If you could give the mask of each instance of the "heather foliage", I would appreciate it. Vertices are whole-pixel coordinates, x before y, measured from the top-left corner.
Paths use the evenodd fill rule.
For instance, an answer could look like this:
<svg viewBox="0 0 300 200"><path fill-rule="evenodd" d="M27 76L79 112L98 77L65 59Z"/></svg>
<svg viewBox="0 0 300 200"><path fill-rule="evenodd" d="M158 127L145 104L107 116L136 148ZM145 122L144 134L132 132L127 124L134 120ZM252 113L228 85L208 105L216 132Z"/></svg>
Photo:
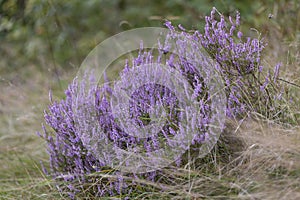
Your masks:
<svg viewBox="0 0 300 200"><path fill-rule="evenodd" d="M125 193L129 194L128 182L119 177L118 172L108 167L122 156L122 150L145 154L148 159L158 160L165 165L174 161L177 165L181 165L181 158L176 154L163 154L154 150L169 149L165 152L179 151L183 153L189 149L189 143L185 141L186 132L194 132L193 138L189 142L193 145L201 144L205 140L214 142L208 133L208 124L214 122L212 107L218 108L219 104L213 104L209 99L209 89L205 84L209 77L204 77L196 67L196 63L192 63L192 57L201 49L195 49L186 56L183 48L187 48L186 41L177 39L174 31L170 33L169 38L176 38L183 55L176 55L170 54L166 59L166 50L172 48L168 42L163 45L159 44L158 57L154 59L153 52L141 49L137 58L132 61L132 65L127 64L120 75L122 83L111 86L107 83L102 86L86 87L93 82L93 78L88 82L83 82L79 85L76 79L66 91L67 99L60 102L53 102L45 116L46 123L53 128L55 132L54 136L45 129L43 137L47 140L49 149L51 174L56 178L62 178L69 184L61 190L70 190L71 197L79 191L84 190L83 186L75 187L73 181L89 182L85 175L97 172L100 178L102 173L110 172L114 178L101 179L101 182L91 189L91 193L97 196L110 195ZM129 117L133 125L127 132L122 129L120 122L122 118L115 118L110 102L113 97L132 85L136 86L140 82L146 82L148 71L147 64L161 63L162 61L170 70L169 78L159 67L155 71L155 77L148 76L149 82L151 78L155 83L142 85L129 93L131 97L129 103ZM131 178L139 177L153 181L158 177L160 163L157 168L154 161L147 163L133 162L137 171L145 166L151 172L145 173L130 174ZM164 123L158 133L145 137L133 137L134 133L141 135L150 123L154 123L156 118ZM159 80L167 82L168 79L172 80L174 84L182 84L187 86L182 94L189 94L186 100L180 93L176 94L167 87L158 84ZM111 148L120 149L115 153L108 153L98 147L102 145L96 141L104 142L106 147L112 144ZM179 72L188 81L184 82L173 75ZM133 76L136 69L140 69L140 76ZM93 122L96 117L99 124L98 130ZM171 156L171 162L158 157L166 157ZM124 166L133 164L129 158ZM120 109L124 107L121 102L116 105ZM206 70L208 74L212 73L213 68ZM151 132L156 129L151 127L147 129ZM90 152L101 152L96 156ZM203 59L202 64L209 61ZM187 101L180 101L180 97ZM161 107L163 112L159 109L153 109ZM188 62L185 57L190 57ZM188 127L186 123L192 123Z"/></svg>
<svg viewBox="0 0 300 200"><path fill-rule="evenodd" d="M277 64L274 68L273 77L270 72L266 72L265 67L262 65L261 60L262 52L266 45L263 38L260 38L260 33L257 38L244 37L242 32L239 30L240 24L240 14L237 12L235 19L230 16L228 21L226 21L224 16L218 12L214 7L210 16L206 16L205 20L206 20L205 30L203 34L196 32L199 40L210 56L217 61L217 68L221 74L227 90L228 104L227 115L230 117L241 117L250 112L256 112L270 119L277 118L284 113L278 105L278 103L281 99L282 91L277 80L279 73L280 64Z"/></svg>
<svg viewBox="0 0 300 200"><path fill-rule="evenodd" d="M165 123L159 134L142 139L130 135L120 128L118 121L114 118L110 101L113 96L113 91L119 92L119 88L115 88L107 83L102 86L92 87L87 91L81 91L84 87L75 80L65 92L67 98L58 102L52 102L45 114L46 123L52 128L53 132L44 129L44 134L40 135L46 140L50 157L50 174L53 178L63 180L65 186L57 185L63 191L68 191L70 196L74 198L76 194L84 191L93 196L112 196L125 194L129 196L131 192L140 188L138 179L145 179L160 182L160 170L139 174L123 174L107 166L115 159L114 155L104 154L101 160L88 149L85 144L91 144L91 139L101 139L96 129L94 130L88 119L95 117L99 123L103 133L109 137L107 142L112 142L117 148L134 152L141 151L151 156L154 150L167 146L171 148L178 146L185 151L189 148L185 143L180 144L172 142L172 138L182 133L184 129L181 123L182 119L190 110L180 111L180 103L177 96L171 90L158 84L147 84L137 88L131 95L129 114L133 124L140 129L131 131L138 131L145 127L153 122L153 116L162 117L161 113L151 113L153 106L162 106L165 110L164 118ZM217 71L223 80L227 97L227 106L226 113L229 118L240 118L254 112L269 118L279 117L282 112L279 102L281 94L277 79L280 65L275 66L274 73L266 72L261 63L262 51L266 45L261 38L255 39L245 38L239 30L240 18L238 12L235 19L229 17L229 23L215 8L211 11L211 16L207 16L204 33L197 31L187 31L180 25L179 36L170 22L166 22L166 26L170 29L170 33L166 41L158 43L159 48L156 52L141 48L138 56L133 60L131 64L127 63L120 75L124 80L124 85L140 81L139 76L133 77L129 82L125 77L141 65L150 64L163 64L172 69L176 69L187 81L190 86L191 99L200 108L200 112L194 112L190 117L193 127L188 131L198 132L191 140L191 144L199 148L203 142L210 139L207 126L215 120L213 110L219 107L211 101L212 93L206 83L211 77L212 71ZM205 50L216 62L215 66L200 72L197 67L199 61L195 56L199 50L195 44L191 51L186 51L187 41L181 38L188 38L201 43ZM85 105L86 112L77 112L73 106L75 101ZM178 47L177 55L169 51L172 47L168 40L175 40ZM177 165L183 164L180 158L174 157ZM88 116L89 109L96 111L94 116ZM83 132L89 132L90 137L82 137ZM82 94L77 100L78 93ZM204 58L201 62L207 62ZM80 125L76 124L80 119Z"/></svg>

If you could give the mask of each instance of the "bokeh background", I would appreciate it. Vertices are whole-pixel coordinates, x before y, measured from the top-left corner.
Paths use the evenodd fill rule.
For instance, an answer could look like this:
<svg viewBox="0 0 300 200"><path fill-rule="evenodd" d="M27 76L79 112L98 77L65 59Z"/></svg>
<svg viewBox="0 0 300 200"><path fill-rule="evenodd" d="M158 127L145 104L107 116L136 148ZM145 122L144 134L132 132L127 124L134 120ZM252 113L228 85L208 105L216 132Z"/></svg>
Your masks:
<svg viewBox="0 0 300 200"><path fill-rule="evenodd" d="M42 173L39 162L41 160L47 163L47 158L43 141L35 135L41 128L43 121L43 111L49 102L48 97L49 90L53 91L54 99L62 99L67 86L74 77L81 63L87 54L99 43L110 36L129 29L148 26L163 27L164 20L169 20L176 24L181 24L188 29L196 29L203 30L205 15L209 14L212 7L216 7L220 12L226 15L233 15L238 9L241 14L242 27L247 36L258 37L258 32L268 41L268 47L264 56L266 65L274 66L278 61L283 63L282 76L294 83L299 85L300 43L300 4L298 0L244 0L150 0L85 0L0 0L0 199L41 199L46 195L49 186Z"/></svg>

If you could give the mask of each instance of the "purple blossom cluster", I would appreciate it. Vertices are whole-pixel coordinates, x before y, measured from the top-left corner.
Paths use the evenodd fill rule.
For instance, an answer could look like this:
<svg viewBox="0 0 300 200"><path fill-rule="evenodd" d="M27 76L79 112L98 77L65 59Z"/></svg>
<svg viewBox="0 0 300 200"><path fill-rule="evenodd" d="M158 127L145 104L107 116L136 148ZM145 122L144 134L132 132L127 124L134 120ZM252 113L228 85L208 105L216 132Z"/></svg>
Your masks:
<svg viewBox="0 0 300 200"><path fill-rule="evenodd" d="M226 113L228 117L237 117L250 111L259 112L263 114L273 107L274 99L271 93L270 84L275 87L280 65L276 65L273 77L269 74L262 79L261 53L265 46L264 40L247 38L244 42L242 32L238 30L240 25L240 16L238 12L235 19L229 18L229 27L224 17L215 8L211 11L211 16L207 16L205 30L203 34L197 31L192 34L179 25L180 33L176 32L170 22L165 22L170 31L165 41L158 42L158 50L149 50L141 48L137 57L130 64L129 60L120 74L120 79L124 79L124 86L142 81L146 77L140 76L134 76L129 80L125 77L140 67L152 64L158 64L177 71L187 81L189 88L190 100L199 107L199 112L194 112L190 109L183 110L178 95L168 87L155 83L146 83L127 95L130 97L128 113L130 124L139 129L134 129L120 118L115 117L114 108L110 103L115 93L122 93L121 88L115 88L107 82L103 86L86 87L89 81L93 83L93 79L87 79L87 83L80 83L75 79L65 92L66 98L60 102L54 101L50 98L51 103L44 116L47 125L52 128L52 132L43 127L44 133L39 135L46 140L50 159L50 171L46 172L55 179L63 180L66 186L57 186L63 191L68 191L71 198L75 198L75 194L85 191L94 196L111 196L125 194L129 196L135 185L135 181L125 181L119 171L111 168L111 163L116 159L113 154L103 154L100 160L93 152L100 151L97 141L105 140L105 144L111 143L114 148L136 152L142 152L149 156L155 151L167 146L171 148L178 146L185 151L190 147L184 143L174 143L174 138L183 131L187 131L182 120L187 116L192 126L188 131L195 132L190 142L191 146L201 144L210 139L209 130L209 124L214 123L216 113L212 113L219 106L213 103L210 88L206 83L213 78L213 73L216 69L224 81L227 98L227 108ZM156 123L155 118L164 118L164 123L161 129L155 134L144 137L137 137L131 133L142 129L152 124ZM206 66L207 59L196 56L201 50L196 44L200 42L209 55L216 60L216 65L199 71L199 64ZM141 174L125 174L131 177L145 178L152 181L156 180L160 172L157 170ZM103 134L99 136L99 130L94 129L94 124L90 124L91 120L97 122ZM173 157L177 165L182 164L180 157ZM172 53L175 44L177 51ZM130 129L124 130L125 124ZM99 176L88 176L95 173ZM217 12L219 17L219 22L216 16ZM103 178L103 174L110 175ZM154 107L160 109L153 111ZM264 111L260 106L264 105Z"/></svg>
<svg viewBox="0 0 300 200"><path fill-rule="evenodd" d="M206 16L205 19L206 22L204 34L199 34L200 41L203 46L208 52L219 64L223 73L239 76L245 76L243 75L254 73L258 68L260 64L261 58L261 53L265 46L266 45L262 39L252 38L248 37L244 43L243 38L243 33L239 31L240 23L240 16L239 12L237 12L235 20L229 15L229 24L226 22L225 17L221 14L214 8L213 9L210 16ZM216 19L219 18L219 21Z"/></svg>
<svg viewBox="0 0 300 200"><path fill-rule="evenodd" d="M135 152L141 151L151 158L153 152L167 146L174 149L179 147L184 151L188 150L189 146L181 140L176 142L173 138L177 135L189 131L197 132L189 143L194 145L203 143L209 137L208 132L208 124L212 122L210 109L212 105L209 100L209 96L207 87L201 74L193 64L185 58L188 55L172 55L165 60L165 66L176 69L185 78L190 87L190 98L199 108L200 112L188 110L193 124L193 130L187 130L185 125L181 120L188 115L182 109L178 98L170 88L154 83L143 84L130 94L129 109L129 117L135 127L142 129L154 122L156 116L160 119L162 118L161 113L152 113L153 107L159 107L163 108L164 118L164 123L160 130L155 134L145 137L135 137L130 133L135 130L130 129L131 132L126 132L115 116L110 103L113 93L120 93L120 89L114 88L107 83L102 86L86 87L87 82L78 83L76 79L69 86L65 93L66 99L59 102L52 101L50 96L51 104L44 117L46 122L55 132L50 132L44 128L44 134L40 134L47 142L50 159L50 174L56 179L61 179L68 183L67 187L62 188L62 190L67 190L72 198L77 193L84 190L84 184L75 187L74 182L88 183L90 181L87 177L88 174L99 173L106 169L110 169L114 177L118 172L109 167L112 160L116 159L114 154L109 154L102 155L101 160L91 152L99 151L97 141L103 142L106 138L105 145L112 143L115 149L128 150ZM133 60L132 65L127 64L119 76L128 82L128 78L124 79L125 75L142 66L155 63L160 64L165 56L164 46L158 52L158 57L154 59L153 52L141 49L137 58ZM97 182L97 187L92 187L92 193L96 196L112 195L127 193L129 196L130 190L126 182L120 179ZM132 174L132 176L137 176L149 179L153 181L157 176L159 170L140 174ZM99 135L99 131L94 129L95 124L90 124L92 118L96 118L102 133L106 136L103 140L103 135ZM143 79L146 77L132 77L131 84L135 81L143 81L137 78ZM96 146L91 147L93 151L86 147L96 140ZM177 165L181 164L180 157L173 157ZM93 83L93 77L88 81ZM185 44L180 46L185 49ZM79 106L74 108L74 103ZM84 135L87 131L91 134ZM178 41L183 43L186 41ZM134 164L138 167L138 163Z"/></svg>
<svg viewBox="0 0 300 200"><path fill-rule="evenodd" d="M228 99L227 116L230 117L242 117L246 115L250 112L256 112L271 119L275 115L277 115L280 109L275 106L275 102L279 100L278 97L281 92L280 87L277 81L280 65L281 64L277 64L274 69L274 76L272 77L270 72L264 73L265 68L261 63L262 52L266 45L263 38L255 38L245 37L243 33L240 30L240 13L237 11L235 18L229 16L228 20L215 8L213 8L210 15L205 17L206 25L203 33L195 31L195 38L199 40L211 57L217 61L216 69L220 72L226 87L227 99Z"/></svg>
<svg viewBox="0 0 300 200"><path fill-rule="evenodd" d="M75 113L72 106L72 102L75 101L73 94L78 92L78 88L75 80L65 92L66 99L59 102L55 101L52 101L52 95L50 94L51 105L50 105L48 110L44 114L45 122L52 128L54 132L49 132L43 125L43 134L39 133L40 137L45 139L48 147L47 150L50 157L50 171L44 170L45 173L61 183L65 183L65 185L57 184L57 188L63 193L67 191L71 198L75 198L75 194L80 191L85 191L85 185L78 185L78 181L85 183L93 183L92 179L88 179L85 175L104 169L105 164L100 161L86 149L84 145L78 130L76 130L75 121ZM100 182L90 190L94 191L90 193L96 196L101 196L107 193L113 194L116 191L120 190L119 187L121 179L118 179L112 183L106 181ZM106 187L108 183L109 187Z"/></svg>

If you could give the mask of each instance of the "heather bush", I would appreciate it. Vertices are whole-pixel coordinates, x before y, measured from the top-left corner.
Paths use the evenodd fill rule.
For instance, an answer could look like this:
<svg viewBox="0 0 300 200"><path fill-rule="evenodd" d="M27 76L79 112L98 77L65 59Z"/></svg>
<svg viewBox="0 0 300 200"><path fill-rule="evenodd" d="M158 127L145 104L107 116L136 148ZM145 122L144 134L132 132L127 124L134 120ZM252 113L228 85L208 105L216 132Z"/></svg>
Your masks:
<svg viewBox="0 0 300 200"><path fill-rule="evenodd" d="M90 188L89 193L97 196L108 195L119 195L124 193L129 195L130 190L128 181L123 181L122 177L127 175L133 179L140 178L154 181L160 174L160 165L155 166L155 163L141 163L135 162L136 174L120 173L109 167L118 157L123 155L104 152L105 148L110 148L109 143L113 143L112 148L145 154L150 159L160 159L156 150L163 148L169 152L173 149L177 149L183 153L188 150L189 145L184 139L186 131L197 132L189 143L196 145L209 140L208 125L215 120L211 111L213 107L220 106L209 101L209 89L204 83L209 77L204 77L191 62L191 57L196 54L191 51L191 55L172 55L164 61L167 67L170 67L172 73L168 74L175 84L189 84L191 89L185 92L189 94L189 101L180 102L181 94L176 94L167 87L158 84L160 80L166 81L166 74L157 67L156 71L157 79L154 84L144 84L130 92L129 113L133 126L129 127L130 135L121 128L119 120L124 117L115 118L110 102L113 97L113 89L117 95L121 90L132 84L136 86L140 82L144 82L147 75L147 64L160 63L165 56L169 43L160 46L157 59L153 58L152 51L148 51L141 48L138 57L133 60L132 66L127 65L120 75L122 82L112 87L106 82L104 86L86 87L86 85L93 85L93 76L88 82L82 82L80 86L76 79L66 91L66 99L59 102L52 102L45 114L46 123L54 129L54 135L44 129L43 137L47 140L50 157L50 173L55 179L59 178L65 180L69 185L61 187L63 191L68 189L72 198L76 192L85 190L84 186L90 181L86 176L95 172L100 179L102 171L106 176L108 171L113 177L102 179L97 185ZM149 116L155 106L164 108L164 116L160 113L151 113L156 117L164 122L159 133L148 137L134 137L132 132L142 135L143 129L147 130L147 125L153 123ZM172 158L177 166L181 164L181 158L175 154ZM179 73L186 78L187 82L183 82L173 75ZM100 129L95 128L95 124L91 123L96 117ZM86 183L75 188L73 181ZM102 152L101 159L90 152ZM182 50L186 48L185 41L180 40ZM139 168L147 168L147 172L139 173ZM123 108L122 102L118 102L115 107ZM140 69L139 77L134 75L136 69ZM189 107L189 110L181 111L181 106ZM105 147L96 142L105 140ZM207 74L211 74L213 69L207 69ZM191 127L186 126L187 121L192 123ZM190 61L185 60L185 56L189 56ZM150 126L149 132L156 130ZM179 141L172 138L183 137ZM170 37L175 37L175 33L171 33ZM163 163L168 163L168 160L162 160ZM195 109L195 105L199 108L199 112ZM167 156L161 153L161 157ZM130 185L134 185L134 180ZM128 161L130 166L133 164Z"/></svg>
<svg viewBox="0 0 300 200"><path fill-rule="evenodd" d="M95 196L112 196L125 197L140 190L145 191L143 187L143 179L154 182L167 181L159 178L162 174L161 170L152 168L149 172L139 173L123 173L110 167L114 159L121 155L107 154L101 155L101 159L93 154L91 149L101 153L97 141L104 139L106 144L112 143L114 147L133 152L141 152L150 157L157 157L153 152L160 148L171 148L178 147L182 151L188 151L190 146L185 143L175 143L172 139L178 135L184 136L185 129L181 122L190 110L181 111L179 97L171 90L158 84L148 84L137 87L131 94L130 108L128 112L132 125L128 125L126 121L120 122L114 118L114 107L109 103L114 96L114 92L121 93L120 85L112 86L108 82L100 86L86 87L75 79L69 86L65 93L67 97L59 102L51 100L51 104L45 114L45 121L54 131L48 131L44 126L44 133L39 135L46 140L50 157L50 171L46 172L56 180L61 180L57 186L62 192L67 192L72 199L79 194ZM220 106L212 102L212 93L207 83L213 72L217 72L222 79L227 100L226 113L227 117L240 119L254 112L269 118L279 118L283 112L279 103L282 93L277 79L280 65L275 65L274 72L266 71L261 63L262 52L266 45L262 38L255 38L245 37L239 29L240 23L240 16L238 12L235 18L229 17L228 23L223 15L213 8L211 15L206 17L206 24L203 34L199 31L189 31L180 26L178 27L179 33L169 22L165 24L170 31L166 41L158 42L158 49L149 50L141 48L138 55L131 63L127 61L119 76L123 87L141 82L146 77L130 75L130 82L128 76L141 66L157 64L162 64L184 76L191 89L187 92L191 101L199 108L199 112L195 112L187 119L194 125L187 131L196 132L191 141L192 148L200 149L202 144L210 139L208 127L221 114L212 112ZM140 139L129 134L120 127L120 123L124 123L131 131L140 134L153 121L151 115L164 118L164 124L162 130L158 134ZM182 38L188 38L193 41L200 42L210 57L217 62L212 67L199 70L198 63L209 62L205 59L201 60L196 55L201 49L195 45L187 51L188 40ZM107 136L106 140L99 134L99 130L89 123L91 119L98 121L102 134ZM150 113L156 105L164 108L165 113ZM172 45L168 40L174 40L178 48L177 54L171 53ZM173 166L184 164L181 157L174 157ZM86 76L87 82L94 82L93 77ZM89 91L81 91L87 88Z"/></svg>

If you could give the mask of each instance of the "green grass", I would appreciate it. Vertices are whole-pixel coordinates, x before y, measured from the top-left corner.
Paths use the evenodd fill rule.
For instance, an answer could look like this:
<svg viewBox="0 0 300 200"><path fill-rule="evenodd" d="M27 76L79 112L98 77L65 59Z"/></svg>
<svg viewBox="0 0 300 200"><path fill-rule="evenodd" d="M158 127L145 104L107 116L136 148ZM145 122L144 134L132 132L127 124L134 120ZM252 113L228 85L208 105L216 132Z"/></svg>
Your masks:
<svg viewBox="0 0 300 200"><path fill-rule="evenodd" d="M59 84L53 84L55 81L55 77L49 79L49 74L44 73L33 67L28 66L26 69L20 70L14 74L3 74L0 86L1 94L6 94L0 96L0 158L1 162L0 167L0 199L56 199L61 196L53 187L47 178L43 174L41 168L40 161L47 163L48 161L45 144L36 134L37 131L41 131L41 125L43 122L43 111L46 107L48 103L48 91L52 86L55 90L56 99L62 97L63 90L61 90ZM63 82L68 83L65 79Z"/></svg>

